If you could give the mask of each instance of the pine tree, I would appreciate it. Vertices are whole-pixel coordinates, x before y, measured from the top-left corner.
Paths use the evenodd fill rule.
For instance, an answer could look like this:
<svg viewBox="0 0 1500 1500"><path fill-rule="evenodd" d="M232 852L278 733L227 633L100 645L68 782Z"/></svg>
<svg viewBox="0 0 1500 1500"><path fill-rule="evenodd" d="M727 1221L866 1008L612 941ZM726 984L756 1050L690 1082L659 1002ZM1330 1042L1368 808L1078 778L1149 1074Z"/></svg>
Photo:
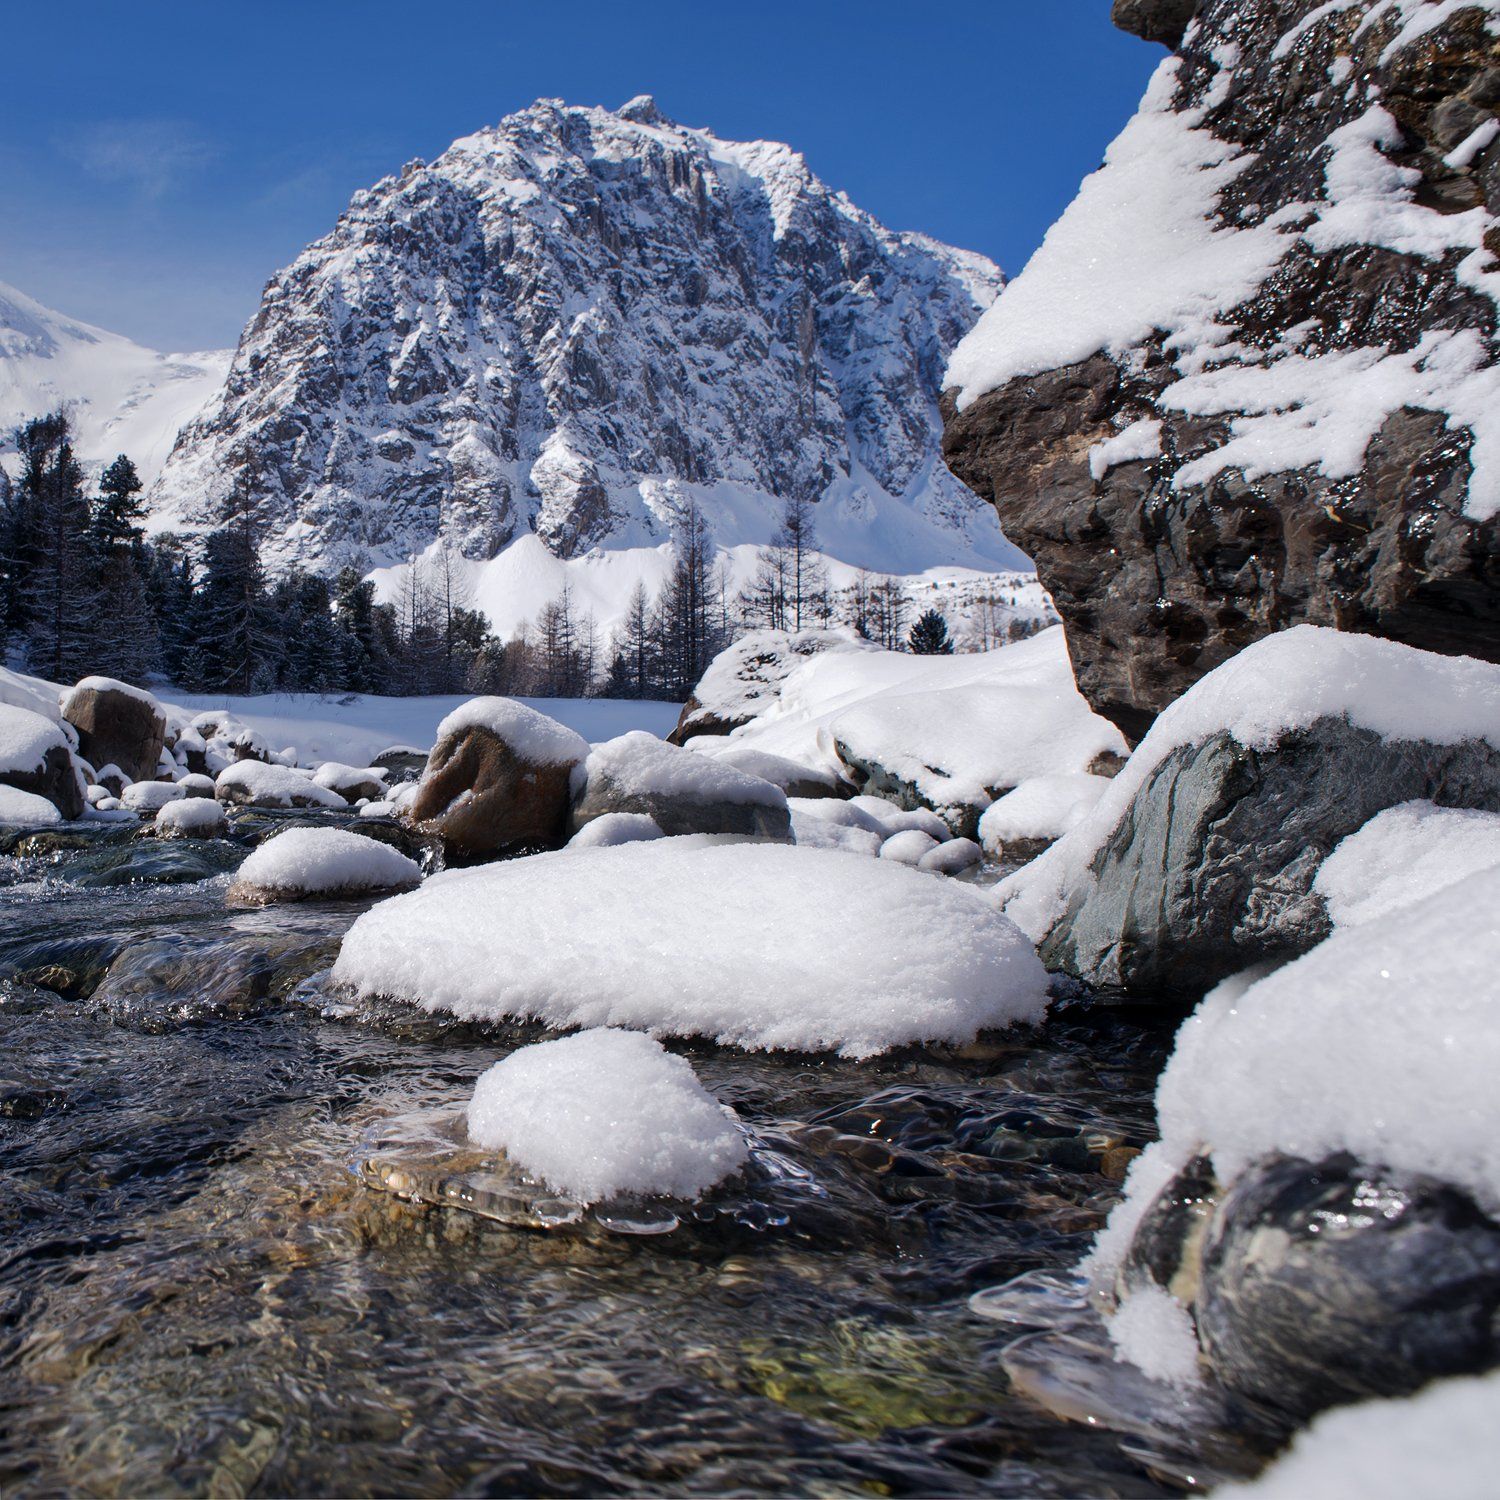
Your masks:
<svg viewBox="0 0 1500 1500"><path fill-rule="evenodd" d="M914 623L907 638L907 644L912 653L920 655L938 655L953 654L953 642L949 638L946 620L936 609L927 609Z"/></svg>
<svg viewBox="0 0 1500 1500"><path fill-rule="evenodd" d="M140 524L146 513L142 484L132 461L121 453L107 466L100 479L98 496L93 505L91 518L96 544L104 551L131 547L142 540L144 532Z"/></svg>
<svg viewBox="0 0 1500 1500"><path fill-rule="evenodd" d="M282 638L267 598L252 504L246 491L240 490L227 507L226 526L209 537L205 550L205 574L200 596L198 627L203 650L205 670L213 688L240 693L263 691L274 685Z"/></svg>
<svg viewBox="0 0 1500 1500"><path fill-rule="evenodd" d="M674 567L653 611L653 635L661 668L661 685L674 699L687 697L710 661L724 643L712 609L711 570L711 541L706 523L696 504L691 504L676 533Z"/></svg>

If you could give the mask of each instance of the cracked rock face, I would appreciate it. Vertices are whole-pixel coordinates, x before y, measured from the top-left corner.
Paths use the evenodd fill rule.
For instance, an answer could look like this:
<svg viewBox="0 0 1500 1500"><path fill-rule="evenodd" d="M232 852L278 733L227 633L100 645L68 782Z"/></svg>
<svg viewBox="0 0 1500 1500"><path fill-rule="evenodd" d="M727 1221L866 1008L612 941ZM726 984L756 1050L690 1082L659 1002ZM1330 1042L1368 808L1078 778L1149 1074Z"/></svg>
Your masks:
<svg viewBox="0 0 1500 1500"><path fill-rule="evenodd" d="M955 473L995 505L1006 534L1033 557L1066 625L1080 688L1093 706L1138 739L1163 706L1254 638L1303 621L1387 636L1432 650L1500 660L1500 371L1496 368L1500 249L1500 9L1495 0L1455 8L1365 0L1206 0L1199 6L1120 1L1115 14L1131 30L1179 48L1160 68L1141 108L1031 263L953 356L946 382L944 455Z"/></svg>
<svg viewBox="0 0 1500 1500"><path fill-rule="evenodd" d="M730 525L720 541L767 540L781 501L801 495L850 518L904 511L893 534L948 538L954 552L1016 563L989 510L937 460L940 431L934 400L948 355L1003 284L992 262L914 234L892 233L815 177L801 156L777 143L733 143L673 123L643 98L616 112L541 101L356 195L334 229L273 278L239 346L220 398L183 431L152 497L157 522L195 531L215 526L237 485L251 496L267 534L267 563L329 569L347 561L395 563L439 537L470 559L485 559L532 530L561 558L601 546L658 546L690 499Z"/></svg>

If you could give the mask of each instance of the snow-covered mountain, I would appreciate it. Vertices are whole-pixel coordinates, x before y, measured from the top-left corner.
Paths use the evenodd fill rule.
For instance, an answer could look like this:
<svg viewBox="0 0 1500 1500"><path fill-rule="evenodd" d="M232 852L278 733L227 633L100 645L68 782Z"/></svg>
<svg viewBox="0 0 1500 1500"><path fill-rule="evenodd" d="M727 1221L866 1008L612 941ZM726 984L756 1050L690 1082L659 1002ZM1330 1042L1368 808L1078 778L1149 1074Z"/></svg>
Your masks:
<svg viewBox="0 0 1500 1500"><path fill-rule="evenodd" d="M166 355L49 309L10 286L0 283L0 462L12 431L19 423L61 407L72 417L78 452L87 465L101 465L123 451L133 459L147 484L160 472L180 428L220 388L230 363L231 351Z"/></svg>
<svg viewBox="0 0 1500 1500"><path fill-rule="evenodd" d="M992 262L916 234L891 232L817 178L799 154L774 142L736 143L672 123L644 96L614 112L541 101L356 195L332 231L271 280L217 399L184 429L153 494L158 523L197 532L213 526L238 482L255 498L265 525L267 563L328 569L350 560L387 568L442 539L478 568L518 545L561 561L638 552L642 565L614 569L627 593L630 575L649 574L686 503L697 500L724 549L766 542L789 495L815 499L823 549L843 561L892 572L1026 566L985 505L941 465L936 394L947 356L997 294L1004 278Z"/></svg>

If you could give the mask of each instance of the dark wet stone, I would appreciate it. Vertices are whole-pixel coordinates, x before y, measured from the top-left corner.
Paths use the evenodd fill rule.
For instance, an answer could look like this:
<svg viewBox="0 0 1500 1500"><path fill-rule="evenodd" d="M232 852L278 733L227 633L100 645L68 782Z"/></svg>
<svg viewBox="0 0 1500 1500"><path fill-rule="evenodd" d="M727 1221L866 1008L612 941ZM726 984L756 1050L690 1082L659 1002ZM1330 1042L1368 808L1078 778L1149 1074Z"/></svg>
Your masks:
<svg viewBox="0 0 1500 1500"><path fill-rule="evenodd" d="M1248 1169L1228 1190L1204 1241L1201 1289L1194 1309L1201 1343L1217 1378L1236 1393L1300 1421L1331 1405L1408 1394L1434 1378L1482 1371L1500 1362L1500 1224L1486 1217L1466 1195L1432 1178L1367 1170L1345 1156L1318 1163L1283 1158Z"/></svg>
<svg viewBox="0 0 1500 1500"><path fill-rule="evenodd" d="M1129 1246L1124 1265L1125 1283L1144 1278L1170 1291L1185 1305L1190 1306L1197 1294L1202 1239L1217 1201L1218 1185L1208 1157L1195 1157L1156 1197L1143 1215Z"/></svg>

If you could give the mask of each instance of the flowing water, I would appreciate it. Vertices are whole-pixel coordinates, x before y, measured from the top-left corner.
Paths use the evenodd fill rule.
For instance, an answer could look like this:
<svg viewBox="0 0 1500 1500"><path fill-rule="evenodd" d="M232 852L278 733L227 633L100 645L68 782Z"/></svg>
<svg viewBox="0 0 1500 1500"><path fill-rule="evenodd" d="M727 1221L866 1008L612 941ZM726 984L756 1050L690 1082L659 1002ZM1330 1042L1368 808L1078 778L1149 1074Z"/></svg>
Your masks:
<svg viewBox="0 0 1500 1500"><path fill-rule="evenodd" d="M288 820L237 813L231 841L166 843L117 829L3 841L0 880L0 1485L3 1494L542 1494L691 1493L1149 1495L1177 1493L1188 1480L1130 1436L1056 1416L1016 1374L1036 1326L1069 1306L1066 1277L1115 1200L1128 1159L1152 1136L1151 1093L1171 1040L1171 1022L1064 999L1044 1029L989 1037L967 1050L912 1049L868 1062L678 1046L752 1134L754 1169L695 1208L641 1205L592 1214L527 1193L466 1150L454 1120L481 1070L538 1032L451 1024L404 1008L351 1004L326 975L359 902L225 911L224 886L251 842ZM970 1310L971 1295L1027 1273L1008 1309Z"/></svg>

